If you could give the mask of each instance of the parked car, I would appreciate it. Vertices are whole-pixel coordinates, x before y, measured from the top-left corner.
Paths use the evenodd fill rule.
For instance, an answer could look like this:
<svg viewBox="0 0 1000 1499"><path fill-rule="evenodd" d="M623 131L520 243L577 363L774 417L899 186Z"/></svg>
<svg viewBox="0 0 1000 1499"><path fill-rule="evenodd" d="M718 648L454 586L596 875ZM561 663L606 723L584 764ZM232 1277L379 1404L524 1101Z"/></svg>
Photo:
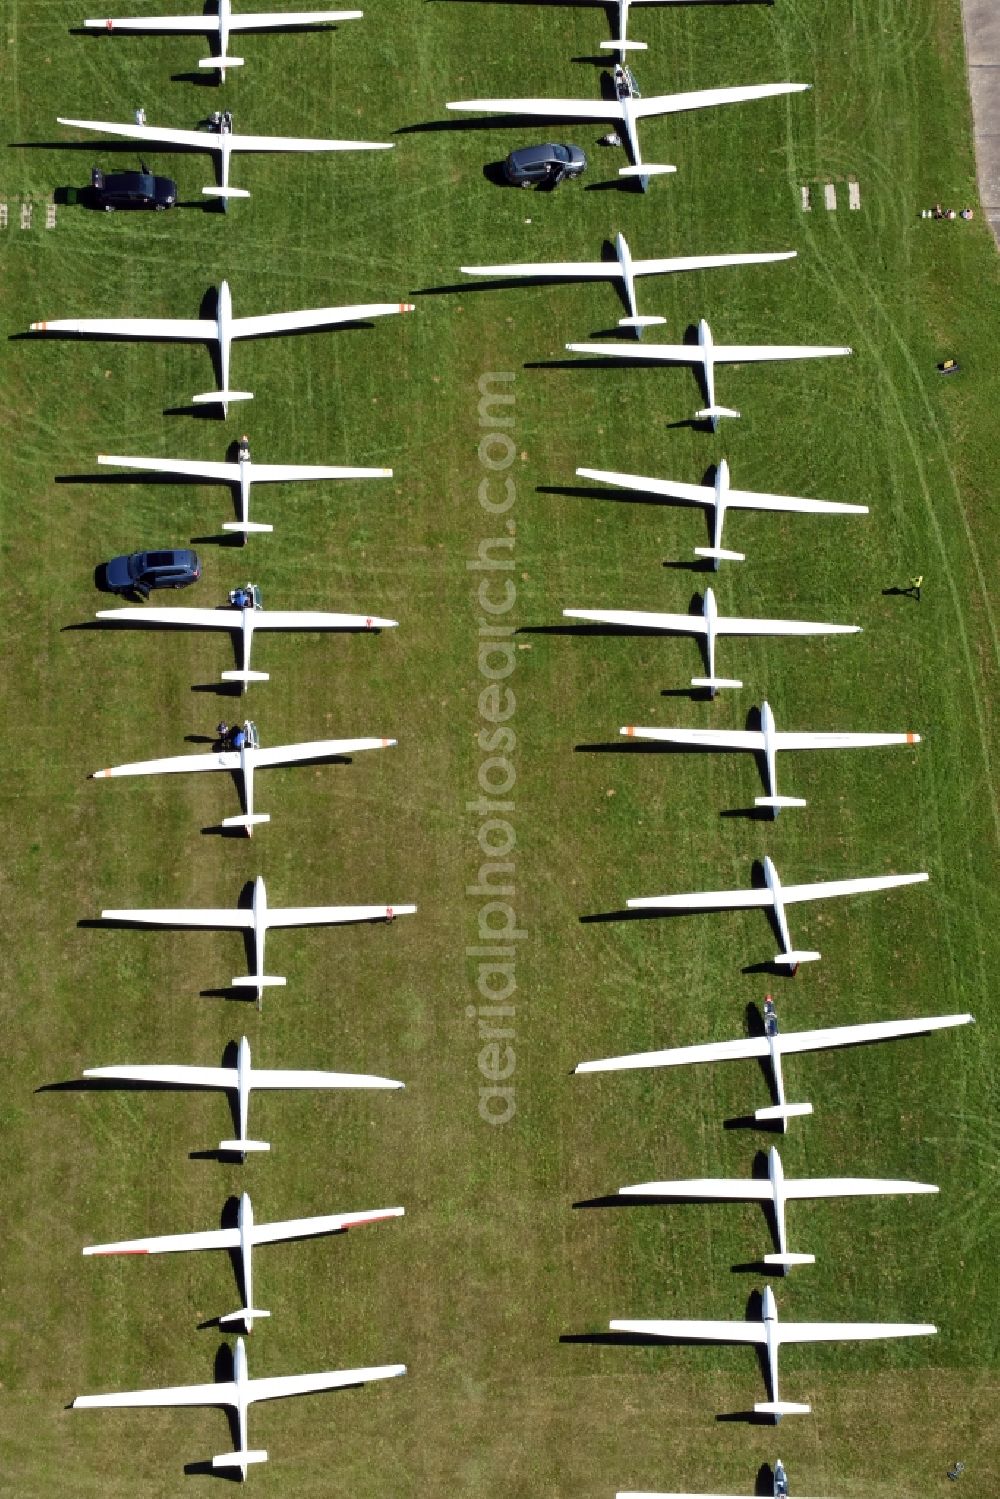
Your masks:
<svg viewBox="0 0 1000 1499"><path fill-rule="evenodd" d="M504 163L504 174L507 182L526 188L535 185L548 184L554 186L564 180L580 176L587 166L587 158L581 149L572 145L545 144L536 146L524 147L511 152Z"/></svg>
<svg viewBox="0 0 1000 1499"><path fill-rule="evenodd" d="M122 208L151 209L162 212L175 205L177 200L177 184L172 179L155 176L146 170L106 173L94 166L91 176L91 195L94 206L109 212Z"/></svg>
<svg viewBox="0 0 1000 1499"><path fill-rule="evenodd" d="M114 558L105 565L105 582L108 590L118 593L135 592L145 598L154 588L178 588L187 586L197 581L201 574L201 566L196 553L189 549L172 549L134 553Z"/></svg>

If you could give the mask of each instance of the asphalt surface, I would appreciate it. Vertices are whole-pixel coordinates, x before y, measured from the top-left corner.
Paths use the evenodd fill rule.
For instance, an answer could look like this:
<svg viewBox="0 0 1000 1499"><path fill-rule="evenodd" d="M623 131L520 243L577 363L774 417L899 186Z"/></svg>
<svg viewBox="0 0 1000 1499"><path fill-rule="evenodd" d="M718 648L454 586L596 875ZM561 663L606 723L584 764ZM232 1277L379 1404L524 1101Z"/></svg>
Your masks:
<svg viewBox="0 0 1000 1499"><path fill-rule="evenodd" d="M963 15L969 84L973 113L978 182L982 208L1000 245L1000 0L963 0Z"/></svg>

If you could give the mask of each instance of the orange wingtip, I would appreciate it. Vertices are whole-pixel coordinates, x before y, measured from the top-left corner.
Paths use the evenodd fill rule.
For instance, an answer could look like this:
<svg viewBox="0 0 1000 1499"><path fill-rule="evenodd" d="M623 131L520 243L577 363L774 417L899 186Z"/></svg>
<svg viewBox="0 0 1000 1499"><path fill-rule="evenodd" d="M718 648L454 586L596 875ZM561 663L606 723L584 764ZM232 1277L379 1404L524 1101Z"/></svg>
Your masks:
<svg viewBox="0 0 1000 1499"><path fill-rule="evenodd" d="M399 303L399 312L407 312L415 310L415 304Z"/></svg>
<svg viewBox="0 0 1000 1499"><path fill-rule="evenodd" d="M634 726L627 726L625 730L625 734L629 737L633 737L635 732Z"/></svg>
<svg viewBox="0 0 1000 1499"><path fill-rule="evenodd" d="M908 732L906 736L906 742L909 744L920 742L920 737L917 733Z"/></svg>
<svg viewBox="0 0 1000 1499"><path fill-rule="evenodd" d="M29 331L46 331L47 327L47 322L35 322L30 325Z"/></svg>

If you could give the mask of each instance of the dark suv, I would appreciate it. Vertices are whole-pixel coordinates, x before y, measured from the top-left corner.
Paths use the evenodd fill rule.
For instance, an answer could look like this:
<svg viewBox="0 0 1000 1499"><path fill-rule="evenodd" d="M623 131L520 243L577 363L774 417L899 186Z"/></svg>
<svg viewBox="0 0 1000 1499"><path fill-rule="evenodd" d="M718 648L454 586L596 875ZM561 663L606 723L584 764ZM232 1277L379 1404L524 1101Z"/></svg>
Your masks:
<svg viewBox="0 0 1000 1499"><path fill-rule="evenodd" d="M145 598L153 588L178 588L190 585L199 579L201 572L200 562L195 551L187 549L166 550L142 552L115 558L108 562L105 569L105 583L109 591L120 593L135 592Z"/></svg>
<svg viewBox="0 0 1000 1499"><path fill-rule="evenodd" d="M177 185L172 179L155 176L145 170L111 173L106 174L97 166L92 171L90 196L94 205L108 212L121 208L153 209L163 211L175 205L177 200Z"/></svg>
<svg viewBox="0 0 1000 1499"><path fill-rule="evenodd" d="M564 180L580 176L587 166L587 158L581 149L573 145L545 144L537 146L526 147L513 151L504 162L504 176L508 183L526 188L535 185L555 185Z"/></svg>

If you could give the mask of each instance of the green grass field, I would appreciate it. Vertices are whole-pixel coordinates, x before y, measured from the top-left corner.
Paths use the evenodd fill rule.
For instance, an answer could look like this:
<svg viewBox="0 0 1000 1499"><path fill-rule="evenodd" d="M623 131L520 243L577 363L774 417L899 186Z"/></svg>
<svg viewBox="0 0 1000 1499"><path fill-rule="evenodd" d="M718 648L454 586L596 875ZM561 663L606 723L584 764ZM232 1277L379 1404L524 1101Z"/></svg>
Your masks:
<svg viewBox="0 0 1000 1499"><path fill-rule="evenodd" d="M266 1248L255 1257L256 1301L273 1312L248 1342L253 1376L403 1360L404 1380L254 1409L249 1442L272 1456L250 1479L261 1496L610 1496L619 1488L750 1493L759 1465L783 1458L796 1494L951 1497L946 1468L967 1462L956 1499L997 1493L996 678L997 252L985 225L921 222L922 205L976 201L958 0L856 0L635 10L645 93L784 78L813 82L810 94L644 124L644 154L680 168L644 196L616 186L621 154L594 145L601 126L440 126L446 100L481 95L596 95L600 8L386 0L335 33L245 37L226 90L190 83L204 41L72 35L85 10L70 0L0 0L5 141L55 143L57 113L186 125L224 103L244 130L396 141L385 156L235 158L233 181L254 193L226 216L201 210L209 158L149 153L188 205L166 215L43 214L52 191L138 153L9 144L3 153L2 403L4 1024L0 1077L0 1492L14 1499L212 1493L213 1478L183 1471L229 1445L220 1411L68 1412L76 1393L210 1380L222 1336L201 1323L240 1304L224 1255L82 1261L84 1243L215 1226L226 1199L248 1188L260 1219L405 1204L405 1219L344 1237ZM746 1175L771 1136L722 1126L766 1101L755 1064L574 1079L584 1058L737 1035L770 987L787 1029L970 1009L978 1026L922 1041L792 1059L788 1094L816 1107L781 1143L787 1174L877 1174L941 1183L939 1198L793 1207L791 1244L819 1257L776 1289L785 1317L936 1321L938 1338L784 1350L782 1396L813 1402L814 1415L774 1428L719 1420L765 1396L749 1349L622 1348L569 1340L628 1316L739 1317L763 1276L742 1266L772 1247L759 1209L729 1205L584 1210L573 1205L655 1176ZM96 767L176 752L241 705L203 688L234 663L222 636L77 629L103 605L92 570L115 552L197 539L205 576L182 601L210 605L249 575L272 606L372 611L401 621L381 636L258 639L253 664L272 675L244 700L268 745L330 735L390 734L399 747L351 763L263 772L257 799L273 819L250 843L202 833L239 808L222 776L87 782ZM701 400L688 370L560 367L564 343L615 326L618 297L608 284L413 295L456 284L461 263L592 257L621 228L637 256L796 248L791 264L645 281L640 298L673 339L704 314L719 340L850 343L853 359L722 371L718 399L745 412L714 438L685 424ZM511 906L517 916L513 1120L495 1128L481 1120L477 971L483 739L478 548L510 540L514 671ZM239 313L409 297L418 311L361 329L237 345L231 383L257 393L225 423L167 414L212 380L203 347L16 339L34 319L127 314L189 317L225 276ZM403 1094L255 1095L250 1129L274 1148L243 1166L190 1157L230 1133L222 1095L37 1090L109 1062L216 1062L246 1032L260 1066L342 1068L405 1078ZM289 978L263 1007L200 995L242 970L238 937L81 927L105 906L229 904L258 872L274 904L417 901L419 913L393 925L271 934L268 968ZM750 757L599 753L624 723L741 725L764 695L784 727L918 730L920 750L784 757L783 787L811 804L773 824L719 814L750 805L760 786ZM637 895L742 884L765 852L789 881L928 869L925 887L793 910L793 936L824 955L792 980L741 971L775 951L761 913L581 924ZM719 669L747 684L707 705L682 691L699 666L693 641L545 633L567 607L682 608L710 581L723 611L858 622L865 633L845 640L724 642ZM868 518L729 517L726 540L749 557L710 578L689 567L706 525L693 510L573 494L578 464L698 481L724 455L737 485L869 504ZM252 513L276 528L241 551L219 540L233 504L223 488L94 481L98 452L218 458L245 427L259 460L392 465L392 481L258 489ZM588 176L550 196L500 189L482 174L515 143L576 140L592 158ZM480 508L479 483L511 478L515 502L498 518ZM513 404L479 414L481 377L509 373ZM491 474L478 447L494 431L510 436L514 462ZM923 601L883 594L922 572ZM942 382L934 363L952 353L963 373ZM863 209L847 211L847 177L859 180ZM822 209L823 182L838 184L837 213Z"/></svg>

